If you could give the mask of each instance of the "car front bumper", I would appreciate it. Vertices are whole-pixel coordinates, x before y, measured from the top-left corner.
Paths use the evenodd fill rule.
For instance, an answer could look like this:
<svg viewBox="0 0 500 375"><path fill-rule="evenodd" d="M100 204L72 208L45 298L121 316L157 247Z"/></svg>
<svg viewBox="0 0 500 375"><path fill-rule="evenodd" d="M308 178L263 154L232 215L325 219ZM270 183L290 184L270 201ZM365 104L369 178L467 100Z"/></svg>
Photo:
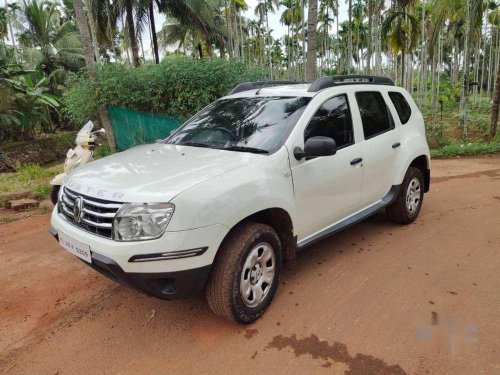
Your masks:
<svg viewBox="0 0 500 375"><path fill-rule="evenodd" d="M90 246L92 263L82 262L115 281L123 285L129 286L156 297L167 299L179 298L197 294L202 291L205 285L218 248L228 231L227 227L220 225L214 225L190 230L175 232L166 232L159 239L146 241L121 242L93 235L73 225L62 218L55 209L52 215L50 232L57 240L59 231ZM135 258L155 253L170 254L180 254L185 250L198 248L204 250L197 255L164 260L134 261Z"/></svg>

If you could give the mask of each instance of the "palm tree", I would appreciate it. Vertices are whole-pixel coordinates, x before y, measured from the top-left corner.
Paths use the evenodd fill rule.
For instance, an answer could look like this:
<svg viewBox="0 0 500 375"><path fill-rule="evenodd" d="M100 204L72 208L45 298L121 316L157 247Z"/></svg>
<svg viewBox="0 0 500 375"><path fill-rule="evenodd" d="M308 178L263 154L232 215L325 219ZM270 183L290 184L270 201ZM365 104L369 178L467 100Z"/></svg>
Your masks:
<svg viewBox="0 0 500 375"><path fill-rule="evenodd" d="M87 68L87 73L92 83L97 87L94 56L91 38L88 27L88 22L83 5L82 0L74 0L74 5L76 16L76 18L84 51L84 55ZM114 133L112 129L107 111L104 107L100 106L99 111L99 116L103 126L106 131L108 143L111 149L115 149L115 140Z"/></svg>
<svg viewBox="0 0 500 375"><path fill-rule="evenodd" d="M348 0L348 19L349 25L348 34L349 32L348 41L348 56L347 54L348 59L347 64L348 62L347 70L348 74L350 74L352 70L352 66L353 46L352 25L352 0Z"/></svg>
<svg viewBox="0 0 500 375"><path fill-rule="evenodd" d="M10 34L10 38L12 42L14 54L15 61L19 63L18 53L17 49L16 38L13 30L12 21L16 19L16 11L18 11L22 8L16 3L8 4L10 3L6 0L7 16L7 23L9 30Z"/></svg>
<svg viewBox="0 0 500 375"><path fill-rule="evenodd" d="M61 67L65 69L76 71L82 66L83 58L81 41L76 26L71 20L65 21L62 18L56 3L47 1L33 0L24 0L22 8L22 22L17 23L20 28L19 41L23 48L24 59L30 66L40 66L48 76L57 69Z"/></svg>
<svg viewBox="0 0 500 375"><path fill-rule="evenodd" d="M317 59L317 43L316 36L317 26L318 6L317 0L309 0L308 19L308 35L306 69L306 80L312 80L316 79Z"/></svg>
<svg viewBox="0 0 500 375"><path fill-rule="evenodd" d="M419 24L417 19L415 16L413 7L415 0L397 0L395 6L389 10L385 20L384 21L381 30L382 35L384 35L392 50L396 55L401 51L401 82L403 86L407 87L407 81L405 77L406 55L414 50L417 44L419 33Z"/></svg>
<svg viewBox="0 0 500 375"><path fill-rule="evenodd" d="M490 124L489 137L490 143L496 135L497 131L497 127L499 111L500 99L500 63L497 67L496 80L493 98L491 118Z"/></svg>
<svg viewBox="0 0 500 375"><path fill-rule="evenodd" d="M270 72L270 78L273 79L273 68L271 54L270 52L272 47L272 43L270 39L270 35L271 31L269 27L269 23L268 14L269 12L274 13L275 11L275 7L279 7L279 0L260 0L255 9L255 14L261 17L261 19L264 14L266 25L266 45L269 51L268 55L268 59Z"/></svg>

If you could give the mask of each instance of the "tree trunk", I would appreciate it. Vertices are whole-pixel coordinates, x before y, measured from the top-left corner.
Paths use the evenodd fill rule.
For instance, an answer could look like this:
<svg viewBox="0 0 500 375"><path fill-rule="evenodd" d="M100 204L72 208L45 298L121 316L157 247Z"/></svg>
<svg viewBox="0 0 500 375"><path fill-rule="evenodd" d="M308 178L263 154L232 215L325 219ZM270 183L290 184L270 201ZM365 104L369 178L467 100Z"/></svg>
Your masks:
<svg viewBox="0 0 500 375"><path fill-rule="evenodd" d="M405 88L406 89L405 71L405 67L406 63L405 59L406 55L404 46L402 50L401 61L401 86Z"/></svg>
<svg viewBox="0 0 500 375"><path fill-rule="evenodd" d="M265 43L268 45L269 51L269 55L268 62L269 60L270 78L272 81L273 77L273 68L270 50L271 49L270 42L270 33L268 15L268 13L267 4L265 9L266 27L266 31L267 29L266 38L267 42Z"/></svg>
<svg viewBox="0 0 500 375"><path fill-rule="evenodd" d="M316 79L317 57L317 40L316 36L317 24L317 7L318 3L317 0L309 0L308 21L308 42L306 68L306 80L312 81Z"/></svg>
<svg viewBox="0 0 500 375"><path fill-rule="evenodd" d="M239 29L240 40L241 56L243 63L245 63L245 59L244 42L243 32L242 21L243 17L241 13L241 9L238 10Z"/></svg>
<svg viewBox="0 0 500 375"><path fill-rule="evenodd" d="M496 135L497 131L497 127L499 111L500 93L500 63L497 67L496 81L495 84L492 108L491 120L490 124L489 139L490 143Z"/></svg>
<svg viewBox="0 0 500 375"><path fill-rule="evenodd" d="M88 0L86 0L85 3L87 9L88 19L88 23L90 27L91 38L94 44L94 48L93 50L97 64L101 64L100 63L101 58L97 40L96 32L95 28L96 24L93 16L92 9Z"/></svg>
<svg viewBox="0 0 500 375"><path fill-rule="evenodd" d="M203 57L203 50L201 41L198 41L197 46L199 54L199 58L202 59Z"/></svg>
<svg viewBox="0 0 500 375"><path fill-rule="evenodd" d="M306 55L306 30L304 22L305 18L305 0L302 0L302 5L301 9L302 15L302 35L303 39L302 44L302 60L304 60ZM303 78L307 80L305 66L304 69L304 74Z"/></svg>
<svg viewBox="0 0 500 375"><path fill-rule="evenodd" d="M140 67L139 49L137 40L136 35L134 23L133 14L132 0L125 0L126 19L129 36L132 50L133 59L133 63L135 67Z"/></svg>
<svg viewBox="0 0 500 375"><path fill-rule="evenodd" d="M88 24L82 0L74 0L74 8L77 22L83 47L85 60L88 74L91 81L95 85L96 83L96 79L94 55L91 37L88 28Z"/></svg>
<svg viewBox="0 0 500 375"><path fill-rule="evenodd" d="M372 32L373 22L372 17L373 19L372 10L372 5L371 0L367 0L368 21L367 42L367 55L366 59L367 65L366 64L367 73L369 74L371 73L371 69L372 47Z"/></svg>
<svg viewBox="0 0 500 375"><path fill-rule="evenodd" d="M154 4L152 0L149 7L149 16L151 32L152 40L152 44L155 61L156 64L159 64L160 60L159 58L159 54L157 38L155 26L154 13Z"/></svg>
<svg viewBox="0 0 500 375"><path fill-rule="evenodd" d="M87 69L88 74L91 81L97 89L96 71L94 59L94 54L92 50L92 46L90 34L89 32L87 18L84 9L82 0L74 0L74 5L75 13L82 42ZM102 125L106 131L109 147L114 150L116 148L114 134L110 124L109 117L106 110L103 106L100 106L99 111L99 115Z"/></svg>
<svg viewBox="0 0 500 375"><path fill-rule="evenodd" d="M470 27L470 0L466 0L466 21L465 26L464 49L464 56L462 84L460 106L460 112L461 122L463 130L463 137L466 141L468 138L468 129L467 122L468 118L467 109L467 99L469 91L469 79L468 75L469 67L469 49Z"/></svg>
<svg viewBox="0 0 500 375"><path fill-rule="evenodd" d="M17 47L15 37L12 26L11 20L9 14L7 14L7 19L9 31L13 46L14 54L14 56L16 63L19 63ZM6 0L5 5L6 10L8 11L9 4L7 0ZM12 11L12 15L15 20L15 13L13 9Z"/></svg>
<svg viewBox="0 0 500 375"><path fill-rule="evenodd" d="M352 0L349 0L348 5L349 3L348 12L349 27L348 32L348 57L347 55L348 60L348 64L347 68L348 70L348 74L351 74L352 70L351 68L352 66L353 43L352 36Z"/></svg>

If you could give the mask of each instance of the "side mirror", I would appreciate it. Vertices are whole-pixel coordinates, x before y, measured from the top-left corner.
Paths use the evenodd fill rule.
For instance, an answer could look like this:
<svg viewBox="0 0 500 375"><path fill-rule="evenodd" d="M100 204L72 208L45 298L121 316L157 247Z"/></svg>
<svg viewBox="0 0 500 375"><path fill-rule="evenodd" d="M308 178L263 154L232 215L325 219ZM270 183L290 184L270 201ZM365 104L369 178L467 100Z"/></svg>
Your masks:
<svg viewBox="0 0 500 375"><path fill-rule="evenodd" d="M295 147L294 151L294 155L297 160L300 160L304 158L330 156L336 154L337 148L335 141L329 137L320 136L316 136L310 138L306 140L303 151L300 147Z"/></svg>

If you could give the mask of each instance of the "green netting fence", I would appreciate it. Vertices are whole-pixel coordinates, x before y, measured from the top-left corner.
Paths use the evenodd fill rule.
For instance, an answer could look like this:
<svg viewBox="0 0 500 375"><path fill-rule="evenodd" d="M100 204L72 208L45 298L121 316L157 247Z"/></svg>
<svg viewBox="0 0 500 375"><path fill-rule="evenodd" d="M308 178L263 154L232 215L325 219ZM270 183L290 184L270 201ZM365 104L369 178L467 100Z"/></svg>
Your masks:
<svg viewBox="0 0 500 375"><path fill-rule="evenodd" d="M121 151L137 145L152 142L158 139L164 138L168 136L172 130L178 128L181 124L180 120L173 117L155 114L140 112L122 108L112 107L108 109L112 128L114 133L117 149Z"/></svg>

